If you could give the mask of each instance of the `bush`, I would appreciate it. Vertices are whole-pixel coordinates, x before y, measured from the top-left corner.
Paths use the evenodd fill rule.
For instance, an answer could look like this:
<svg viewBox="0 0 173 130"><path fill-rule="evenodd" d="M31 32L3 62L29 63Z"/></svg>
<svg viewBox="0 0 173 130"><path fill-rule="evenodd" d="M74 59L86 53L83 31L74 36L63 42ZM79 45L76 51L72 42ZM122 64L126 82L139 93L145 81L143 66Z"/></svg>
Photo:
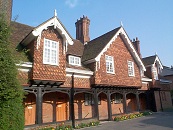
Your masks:
<svg viewBox="0 0 173 130"><path fill-rule="evenodd" d="M11 53L9 48L9 44L10 30L4 19L2 15L0 15L0 129L3 130L23 130L24 126L24 115L22 102L23 98L23 91L17 79L17 69Z"/></svg>
<svg viewBox="0 0 173 130"><path fill-rule="evenodd" d="M148 111L144 111L146 112L134 113L123 115L121 115L114 117L114 121L121 121L125 120L132 119L143 116L151 115L152 113Z"/></svg>

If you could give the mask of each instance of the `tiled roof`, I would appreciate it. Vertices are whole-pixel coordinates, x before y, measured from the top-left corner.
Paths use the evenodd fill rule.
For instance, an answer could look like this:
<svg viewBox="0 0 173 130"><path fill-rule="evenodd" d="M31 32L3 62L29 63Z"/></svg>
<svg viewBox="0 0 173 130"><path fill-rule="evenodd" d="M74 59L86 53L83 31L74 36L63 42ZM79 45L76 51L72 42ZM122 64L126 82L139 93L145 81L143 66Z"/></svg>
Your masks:
<svg viewBox="0 0 173 130"><path fill-rule="evenodd" d="M23 53L21 53L17 51L16 50L17 47L22 40L32 31L33 27L23 24L17 22L11 21L10 28L11 26L11 34L10 39L11 45L10 43L11 48L15 48L13 49L12 50L13 55L20 57L20 58L23 57L22 60L26 62L29 60L26 56L24 59Z"/></svg>
<svg viewBox="0 0 173 130"><path fill-rule="evenodd" d="M67 55L73 55L81 57L83 54L84 47L83 43L82 43L78 40L74 40L73 39L74 43L75 44L71 45L69 43L67 51Z"/></svg>
<svg viewBox="0 0 173 130"><path fill-rule="evenodd" d="M85 45L84 47L84 51L82 59L82 61L85 61L93 59L97 57L98 55L103 49L111 39L117 32L120 28L121 27L119 27L115 29L105 34L104 34L101 36L97 38L92 40Z"/></svg>
<svg viewBox="0 0 173 130"><path fill-rule="evenodd" d="M156 55L152 56L150 56L148 57L142 58L142 60L145 66L154 64L156 57Z"/></svg>
<svg viewBox="0 0 173 130"><path fill-rule="evenodd" d="M34 27L33 27L23 24L17 22L11 21L10 28L11 26L12 31L11 38L10 39L13 44L17 45L31 32Z"/></svg>
<svg viewBox="0 0 173 130"><path fill-rule="evenodd" d="M163 76L173 76L173 69L172 69L169 67L163 66L163 69L160 75Z"/></svg>

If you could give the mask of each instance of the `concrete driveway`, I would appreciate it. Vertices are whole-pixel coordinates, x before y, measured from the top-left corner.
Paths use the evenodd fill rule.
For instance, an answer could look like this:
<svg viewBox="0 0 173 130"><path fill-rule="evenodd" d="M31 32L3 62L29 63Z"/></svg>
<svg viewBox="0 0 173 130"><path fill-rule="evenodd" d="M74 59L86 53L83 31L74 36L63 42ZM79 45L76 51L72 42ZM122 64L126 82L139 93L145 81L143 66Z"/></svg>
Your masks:
<svg viewBox="0 0 173 130"><path fill-rule="evenodd" d="M109 122L101 122L101 125L96 127L84 128L84 130L173 130L173 112L156 112L158 113L153 113L152 115L144 117L137 118L135 119L129 120L118 122L113 121Z"/></svg>

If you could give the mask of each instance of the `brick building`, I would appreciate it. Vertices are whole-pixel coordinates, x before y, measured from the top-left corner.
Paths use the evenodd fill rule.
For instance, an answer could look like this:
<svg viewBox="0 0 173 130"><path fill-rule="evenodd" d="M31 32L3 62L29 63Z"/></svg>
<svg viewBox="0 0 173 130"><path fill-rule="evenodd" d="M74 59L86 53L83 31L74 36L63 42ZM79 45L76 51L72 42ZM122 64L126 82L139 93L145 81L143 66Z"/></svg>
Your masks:
<svg viewBox="0 0 173 130"><path fill-rule="evenodd" d="M84 120L88 119L99 120L111 120L114 115L139 111L148 110L158 111L164 108L170 107L172 106L170 98L169 86L171 82L168 80L159 78L158 72L163 68L158 56L150 58L141 58L139 41L137 38L132 42L125 30L122 26L116 28L90 41L89 30L90 20L84 16L75 22L76 28L76 38L74 40L57 17L55 12L54 16L36 27L33 27L16 22L11 22L12 33L11 37L12 47L17 49L14 50L14 55L19 56L21 59L19 64L17 64L19 72L19 79L23 88L27 93L25 100L24 98L25 116L25 125L41 125L47 123L54 123L62 121L72 121L73 126L76 120Z"/></svg>

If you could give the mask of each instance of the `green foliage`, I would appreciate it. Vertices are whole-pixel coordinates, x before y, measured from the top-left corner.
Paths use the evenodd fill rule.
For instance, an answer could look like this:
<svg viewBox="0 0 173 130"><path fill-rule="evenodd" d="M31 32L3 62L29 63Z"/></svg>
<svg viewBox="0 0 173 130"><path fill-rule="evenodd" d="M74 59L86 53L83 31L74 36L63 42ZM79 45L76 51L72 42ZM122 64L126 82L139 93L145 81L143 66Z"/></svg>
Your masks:
<svg viewBox="0 0 173 130"><path fill-rule="evenodd" d="M145 111L143 112L137 113L133 113L129 114L121 115L114 117L114 121L122 121L136 118L144 116L151 115L152 113L153 112Z"/></svg>
<svg viewBox="0 0 173 130"><path fill-rule="evenodd" d="M24 126L24 116L22 100L23 98L23 91L17 79L17 69L10 50L9 47L10 28L9 27L4 20L3 16L1 14L0 19L0 129L3 130L23 130Z"/></svg>

